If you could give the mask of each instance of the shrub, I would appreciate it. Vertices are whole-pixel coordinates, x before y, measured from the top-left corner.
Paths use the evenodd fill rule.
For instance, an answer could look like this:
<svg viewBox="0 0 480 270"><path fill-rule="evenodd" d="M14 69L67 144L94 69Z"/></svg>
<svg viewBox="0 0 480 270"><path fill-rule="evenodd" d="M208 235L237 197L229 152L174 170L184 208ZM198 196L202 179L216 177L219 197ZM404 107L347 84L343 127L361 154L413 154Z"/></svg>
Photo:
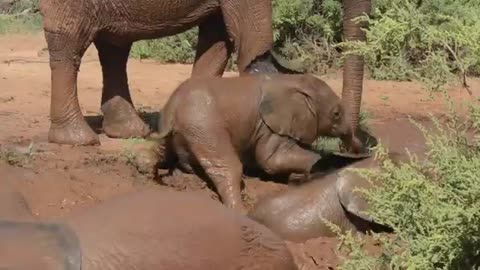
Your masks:
<svg viewBox="0 0 480 270"><path fill-rule="evenodd" d="M175 35L158 39L147 40L143 40L136 42L133 44L130 56L139 59L148 59L146 58L154 59L162 63L182 63L189 64L193 63L194 58L198 32L198 28L196 27L188 31Z"/></svg>
<svg viewBox="0 0 480 270"><path fill-rule="evenodd" d="M362 16L357 20L367 20L370 26L366 30L367 42L342 43L342 20L343 12L341 0L272 0L275 53L291 62L293 68L316 74L323 74L341 65L343 61L341 51L350 47L354 53L359 53L365 56L367 69L371 77L378 80L420 80L430 89L436 90L459 77L464 84L466 76L476 76L480 74L480 17L477 12L480 8L480 1L462 0L372 0L373 6L371 16ZM132 49L132 57L140 59L152 58L164 63L193 63L197 38L197 27L184 33L169 37L151 40L136 41ZM8 32L10 28L17 29L24 27L35 30L40 28L29 25L38 23L39 19L12 18L0 17L0 32ZM37 0L19 0L12 9L12 13L37 9ZM228 69L235 69L235 56L229 62Z"/></svg>
<svg viewBox="0 0 480 270"><path fill-rule="evenodd" d="M24 33L37 32L42 30L42 17L38 14L30 14L26 15L20 14L22 15L0 15L0 34L5 34Z"/></svg>
<svg viewBox="0 0 480 270"><path fill-rule="evenodd" d="M26 12L34 13L38 12L39 8L38 7L38 0L17 0L13 5L9 11L9 13L14 14L16 14Z"/></svg>
<svg viewBox="0 0 480 270"><path fill-rule="evenodd" d="M371 16L362 16L359 20L368 21L370 25L367 34L367 43L343 44L353 48L355 52L365 55L368 68L373 79L404 80L419 79L427 84L430 89L438 89L457 75L461 75L462 80L466 75L476 75L480 69L480 17L477 12L480 8L480 2L465 0L447 0L443 1L431 0L376 0Z"/></svg>
<svg viewBox="0 0 480 270"><path fill-rule="evenodd" d="M340 0L273 0L272 4L273 8L273 17L272 15L276 51L288 60L292 61L296 68L308 72L319 74L325 74L330 68L338 66L340 57L338 51L334 46L340 40L341 34L341 28L342 8Z"/></svg>
<svg viewBox="0 0 480 270"><path fill-rule="evenodd" d="M421 165L413 154L410 161L396 166L386 156L386 151L380 147L377 151L377 156L382 162L381 168L374 170L356 170L368 179L382 184L368 191L363 190L370 205L369 214L382 223L391 225L397 233L391 237L375 235L384 248L381 254L376 256L369 256L362 249L363 240L354 238L351 234L342 235L348 255L339 269L476 269L480 262L480 159L479 142L468 140L467 128L478 122L478 114L471 114L469 121L460 121L458 116L453 112L445 129L435 120L435 131L428 131L419 125L426 138L428 149L426 161Z"/></svg>
<svg viewBox="0 0 480 270"><path fill-rule="evenodd" d="M6 14L0 14L0 34L6 34L28 32L36 32L42 30L42 19L38 11L38 0L19 0L14 2Z"/></svg>

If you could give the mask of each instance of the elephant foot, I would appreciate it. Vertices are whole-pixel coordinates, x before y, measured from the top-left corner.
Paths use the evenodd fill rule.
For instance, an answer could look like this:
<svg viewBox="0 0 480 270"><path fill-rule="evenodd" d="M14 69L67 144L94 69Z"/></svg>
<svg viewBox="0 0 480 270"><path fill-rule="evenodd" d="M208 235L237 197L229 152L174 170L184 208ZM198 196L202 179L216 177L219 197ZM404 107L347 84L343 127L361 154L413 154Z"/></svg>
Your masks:
<svg viewBox="0 0 480 270"><path fill-rule="evenodd" d="M101 109L104 115L103 124L103 131L108 137L115 138L144 138L150 134L150 129L146 123L140 118L131 103L120 97L116 96L103 104Z"/></svg>
<svg viewBox="0 0 480 270"><path fill-rule="evenodd" d="M91 128L82 117L70 123L66 126L57 126L52 124L49 131L48 137L48 141L52 143L74 145L80 145L84 146L91 145L100 145L100 141L98 136Z"/></svg>

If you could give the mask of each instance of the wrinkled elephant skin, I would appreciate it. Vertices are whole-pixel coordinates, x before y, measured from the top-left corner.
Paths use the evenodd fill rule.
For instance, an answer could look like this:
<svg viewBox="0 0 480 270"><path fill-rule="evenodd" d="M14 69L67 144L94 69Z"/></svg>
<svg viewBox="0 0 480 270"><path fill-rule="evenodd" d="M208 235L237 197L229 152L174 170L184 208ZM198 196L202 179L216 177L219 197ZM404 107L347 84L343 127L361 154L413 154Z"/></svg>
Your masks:
<svg viewBox="0 0 480 270"><path fill-rule="evenodd" d="M126 67L132 43L139 40L165 37L185 31L195 26L199 26L199 34L192 76L221 76L234 49L238 52L238 67L241 74L253 72L277 72L278 63L270 54L273 41L271 18L271 0L252 1L200 0L181 1L177 0L154 1L150 0L122 0L100 1L74 0L39 0L39 6L43 21L43 26L50 56L51 80L51 123L48 141L61 144L88 145L100 144L98 137L88 125L82 115L77 96L77 76L82 56L92 42L98 50L103 76L103 90L101 104L101 109L104 115L103 130L109 137L117 138L144 137L149 134L150 130L137 114L133 104L129 89Z"/></svg>
<svg viewBox="0 0 480 270"><path fill-rule="evenodd" d="M243 168L256 167L270 174L309 174L320 157L317 153L305 147L312 144L319 136L343 137L351 140L352 136L346 136L352 133L344 117L344 109L340 99L324 81L309 75L296 75L272 74L270 75L253 75L229 78L191 78L180 85L171 96L162 111L159 126L160 136L164 140L159 140L166 150L164 156L159 158L158 167L163 168L172 164L172 160L176 160L179 168L186 172L202 175L212 181L226 206L245 211L240 198L241 180Z"/></svg>
<svg viewBox="0 0 480 270"><path fill-rule="evenodd" d="M79 212L75 212L60 220L23 222L11 218L7 220L0 216L0 269L76 270L125 269L187 269L198 270L221 269L246 269L297 270L292 257L283 241L265 227L224 207L219 203L198 194L157 190L132 193L119 196L94 207Z"/></svg>
<svg viewBox="0 0 480 270"><path fill-rule="evenodd" d="M364 189L371 187L370 183L356 172L352 171L342 171L335 173L314 179L310 182L265 198L259 202L247 216L265 225L284 239L294 242L303 242L309 239L325 236L336 236L325 223L324 219L340 227L344 231L351 230L355 232L380 231L391 232L390 228L376 223L373 219L363 213L368 208L368 204L360 192L354 192L355 188ZM354 163L346 168L374 168L379 166L378 161L373 158L368 158Z"/></svg>

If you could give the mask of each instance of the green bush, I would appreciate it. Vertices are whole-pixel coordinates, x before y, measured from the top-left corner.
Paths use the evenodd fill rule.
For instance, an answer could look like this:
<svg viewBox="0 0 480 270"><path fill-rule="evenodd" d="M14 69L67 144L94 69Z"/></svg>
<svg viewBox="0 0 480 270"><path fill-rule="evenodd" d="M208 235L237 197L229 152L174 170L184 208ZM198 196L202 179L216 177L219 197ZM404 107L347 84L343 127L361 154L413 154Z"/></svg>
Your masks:
<svg viewBox="0 0 480 270"><path fill-rule="evenodd" d="M0 34L5 34L38 32L38 31L42 30L42 19L38 11L38 0L20 0L15 2L12 7L8 10L7 14L0 14Z"/></svg>
<svg viewBox="0 0 480 270"><path fill-rule="evenodd" d="M426 161L420 164L413 154L410 162L395 165L386 156L386 151L379 147L376 155L382 162L380 169L356 170L369 180L381 184L368 191L363 190L370 205L369 214L382 223L391 225L396 232L394 236L387 237L383 235L375 236L382 245L383 249L377 256L367 255L362 249L363 240L359 238L355 239L351 234L342 235L348 256L339 269L420 269L424 270L435 269L478 269L480 262L480 141L468 139L467 130L479 121L478 114L472 114L468 122L460 121L458 116L453 113L445 128L436 121L436 129L428 131L419 125L426 138L428 149Z"/></svg>
<svg viewBox="0 0 480 270"><path fill-rule="evenodd" d="M338 66L339 55L338 50L334 48L334 44L340 40L341 19L342 13L341 2L337 0L326 0L322 1L316 0L273 0L273 21L274 35L277 53L289 60L293 60L293 64L300 67L305 71L321 74L325 73L332 67ZM132 57L139 59L150 58L163 63L192 63L194 59L197 36L197 28L171 37L136 42L132 49ZM233 55L227 69L234 69L235 55Z"/></svg>
<svg viewBox="0 0 480 270"><path fill-rule="evenodd" d="M340 41L341 31L342 6L340 0L273 0L273 17L272 15L274 33L275 49L280 55L290 61L301 70L318 74L324 74L333 67L338 67L340 58L338 50L335 48L335 44Z"/></svg>
<svg viewBox="0 0 480 270"><path fill-rule="evenodd" d="M22 15L0 15L0 34L10 34L23 33L27 32L28 33L37 32L42 30L42 17L38 14L30 14L26 15L20 14Z"/></svg>
<svg viewBox="0 0 480 270"><path fill-rule="evenodd" d="M133 44L130 56L139 59L154 59L162 63L182 63L189 64L193 63L197 41L198 29L197 27L188 31L175 35L159 39L145 40L138 41Z"/></svg>
<svg viewBox="0 0 480 270"><path fill-rule="evenodd" d="M421 80L431 89L437 89L457 78L463 79L467 76L476 76L480 74L480 1L464 0L372 0L373 5L371 16L361 16L358 20L368 20L367 43L342 43L342 20L343 12L341 0L273 0L273 21L275 52L290 62L294 68L313 73L322 74L340 66L343 60L341 52L346 48L351 48L353 53L359 53L365 56L368 73L375 80ZM132 49L132 57L140 59L152 58L164 63L193 63L197 38L197 27L184 33L170 37L136 42ZM33 22L37 23L37 19L25 21L21 18L18 26L9 18L1 17L0 31L7 32L9 28L18 29ZM37 10L37 0L19 0L12 9L12 13L18 13L27 9ZM229 69L234 68L234 57L229 63Z"/></svg>
<svg viewBox="0 0 480 270"><path fill-rule="evenodd" d="M368 21L370 25L367 34L367 43L347 44L354 48L353 52L359 52L366 56L367 65L373 79L404 80L418 79L425 82L431 89L437 89L449 81L455 76L477 75L480 69L480 17L478 12L480 8L480 1L458 0L376 0L371 17L363 16L360 20Z"/></svg>
<svg viewBox="0 0 480 270"><path fill-rule="evenodd" d="M31 13L38 12L38 0L19 0L15 2L12 7L9 11L9 13L14 14L16 14L24 12L29 12Z"/></svg>

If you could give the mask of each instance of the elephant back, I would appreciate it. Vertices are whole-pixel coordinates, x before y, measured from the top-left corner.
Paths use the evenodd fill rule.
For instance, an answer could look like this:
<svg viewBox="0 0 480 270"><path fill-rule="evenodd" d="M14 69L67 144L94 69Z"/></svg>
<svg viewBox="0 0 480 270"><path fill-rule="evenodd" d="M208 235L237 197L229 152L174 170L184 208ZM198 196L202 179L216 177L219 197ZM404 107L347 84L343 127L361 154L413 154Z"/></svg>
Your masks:
<svg viewBox="0 0 480 270"><path fill-rule="evenodd" d="M142 269L254 269L242 267L255 259L263 257L275 265L274 257L285 264L288 257L287 248L281 240L265 228L217 202L200 192L185 192L161 190L157 189L130 193L118 196L93 208L74 213L67 217L67 222L77 233L82 242L83 252L86 259L85 269L123 269L119 262L127 257L130 264ZM123 246L121 254L116 255L119 260L101 262L118 246ZM294 269L282 267L277 262L278 269ZM99 268L98 262L109 267ZM132 256L136 253L142 253L142 256ZM222 241L212 241L212 239L222 239Z"/></svg>
<svg viewBox="0 0 480 270"><path fill-rule="evenodd" d="M0 269L25 269L54 270L81 270L81 252L79 243L75 233L67 226L63 224L24 222L10 221L0 220L0 260Z"/></svg>
<svg viewBox="0 0 480 270"><path fill-rule="evenodd" d="M4 220L17 221L31 221L35 219L32 213L29 205L22 193L9 188L7 183L7 185L1 188L5 189L0 192L0 219Z"/></svg>

